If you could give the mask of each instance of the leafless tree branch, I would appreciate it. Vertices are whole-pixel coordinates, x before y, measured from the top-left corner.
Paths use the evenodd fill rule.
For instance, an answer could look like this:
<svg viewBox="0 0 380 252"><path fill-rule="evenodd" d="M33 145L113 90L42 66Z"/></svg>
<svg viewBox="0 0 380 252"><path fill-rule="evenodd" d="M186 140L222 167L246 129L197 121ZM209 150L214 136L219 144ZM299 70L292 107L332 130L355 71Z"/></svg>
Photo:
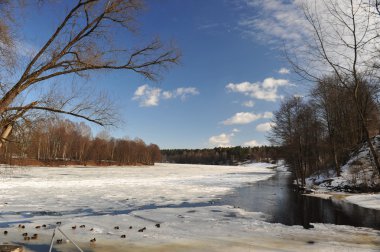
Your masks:
<svg viewBox="0 0 380 252"><path fill-rule="evenodd" d="M139 74L150 80L156 80L159 76L161 71L178 62L180 55L179 51L173 46L164 46L159 39L155 39L143 46L137 47L130 46L118 48L108 41L112 36L111 30L116 29L130 33L134 31L135 16L143 7L141 0L78 0L73 5L73 1L64 3L71 6L55 30L47 39L45 43L34 54L26 64L24 69L19 69L22 73L17 81L9 86L0 81L0 86L2 93L0 100L0 115L3 121L0 125L5 125L7 120L14 123L25 115L29 114L28 111L46 111L52 113L64 114L81 118L100 125L110 125L115 123L114 111L110 102L91 102L82 100L76 96L67 96L54 102L51 98L41 97L32 104L24 105L16 100L34 86L39 86L48 80L56 82L63 81L59 77L75 74L83 76L94 71L109 70L129 71ZM6 55L3 49L5 45L11 46L14 41L10 36L12 25L0 19L0 60L11 59L11 55ZM0 0L0 13L5 15L11 12L6 8L10 1ZM46 4L55 4L48 1Z"/></svg>

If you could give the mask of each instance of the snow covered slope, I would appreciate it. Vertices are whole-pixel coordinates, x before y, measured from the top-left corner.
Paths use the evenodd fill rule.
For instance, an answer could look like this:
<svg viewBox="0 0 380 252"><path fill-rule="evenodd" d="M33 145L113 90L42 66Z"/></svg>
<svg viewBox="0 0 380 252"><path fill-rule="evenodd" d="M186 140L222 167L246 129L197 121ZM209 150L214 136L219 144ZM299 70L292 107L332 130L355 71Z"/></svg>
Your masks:
<svg viewBox="0 0 380 252"><path fill-rule="evenodd" d="M380 191L380 177L374 165L372 156L368 146L365 142L357 151L353 152L350 159L345 165L341 167L341 176L337 177L334 170L329 170L322 174L316 174L307 178L307 187L315 189L318 191L342 191L350 193L361 191ZM369 208L380 209L380 194L376 193L368 194L364 193L346 197L346 200L354 204ZM380 150L380 136L372 137L372 143L377 150Z"/></svg>

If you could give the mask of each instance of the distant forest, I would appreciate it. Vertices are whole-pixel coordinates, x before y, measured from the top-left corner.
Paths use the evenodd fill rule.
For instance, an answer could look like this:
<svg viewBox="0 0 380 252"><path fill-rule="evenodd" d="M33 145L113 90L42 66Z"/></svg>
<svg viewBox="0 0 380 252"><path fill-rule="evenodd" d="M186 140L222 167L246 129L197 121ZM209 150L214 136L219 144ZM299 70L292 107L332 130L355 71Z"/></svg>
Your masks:
<svg viewBox="0 0 380 252"><path fill-rule="evenodd" d="M84 122L73 122L67 119L48 118L44 119L36 120L20 126L23 130L15 132L12 136L1 149L0 156L0 162L9 164L26 165L99 165L103 166L108 165L151 165L157 162L164 162L188 164L233 165L249 161L264 161L268 162L279 159L279 155L280 151L279 147L268 146L254 147L221 147L210 149L176 149L160 150L156 144L146 144L142 139L118 139L110 137L105 131L98 133L94 138L91 128Z"/></svg>
<svg viewBox="0 0 380 252"><path fill-rule="evenodd" d="M279 154L280 152L279 148L271 146L251 147L242 147L239 146L235 147L220 147L212 149L171 149L161 150L162 157L162 161L165 162L187 164L198 164L221 165L236 165L243 162L252 161L266 161L268 162L276 160L280 158Z"/></svg>
<svg viewBox="0 0 380 252"><path fill-rule="evenodd" d="M45 120L34 121L26 125L20 125L24 130L20 131L16 131L1 150L0 157L2 163L26 165L63 165L68 164L91 165L150 165L161 160L161 154L158 146L154 144L147 145L140 139L131 140L129 139L118 139L112 138L105 132L99 133L96 137L92 137L91 128L83 122L79 123L73 122L69 120L51 119L43 119Z"/></svg>

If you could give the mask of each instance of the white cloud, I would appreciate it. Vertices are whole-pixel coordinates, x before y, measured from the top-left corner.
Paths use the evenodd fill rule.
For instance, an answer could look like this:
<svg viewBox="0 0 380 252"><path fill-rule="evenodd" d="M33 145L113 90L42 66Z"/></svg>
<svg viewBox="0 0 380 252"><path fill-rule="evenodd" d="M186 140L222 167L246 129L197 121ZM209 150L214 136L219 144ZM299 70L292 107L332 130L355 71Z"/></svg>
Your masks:
<svg viewBox="0 0 380 252"><path fill-rule="evenodd" d="M290 72L290 70L286 68L282 68L277 72L280 74L289 74Z"/></svg>
<svg viewBox="0 0 380 252"><path fill-rule="evenodd" d="M255 147L256 146L262 146L262 144L261 144L255 140L253 140L243 143L243 146Z"/></svg>
<svg viewBox="0 0 380 252"><path fill-rule="evenodd" d="M244 102L243 101L242 106L251 108L254 107L255 103L251 100L249 100Z"/></svg>
<svg viewBox="0 0 380 252"><path fill-rule="evenodd" d="M185 87L180 87L175 90L171 91L166 91L162 92L162 95L163 99L167 99L178 98L178 96L181 100L185 100L188 96L193 95L198 95L199 93L199 92L196 88L192 87L188 87L184 88Z"/></svg>
<svg viewBox="0 0 380 252"><path fill-rule="evenodd" d="M261 82L251 83L247 81L245 82L234 84L236 83L230 83L226 85L226 89L231 92L241 93L247 96L258 99L262 100L275 102L278 99L282 98L282 96L278 95L278 88L284 86L289 86L291 85L288 80L284 79L277 79L270 77Z"/></svg>
<svg viewBox="0 0 380 252"><path fill-rule="evenodd" d="M134 94L136 96L140 96L144 95L145 91L149 86L145 84L146 85L143 85L137 88L137 89Z"/></svg>
<svg viewBox="0 0 380 252"><path fill-rule="evenodd" d="M229 134L227 133L223 133L219 135L209 137L209 143L211 146L222 147L230 147L231 145L231 141L235 134L236 133L240 132L240 130L235 128Z"/></svg>
<svg viewBox="0 0 380 252"><path fill-rule="evenodd" d="M198 95L199 93L199 92L196 88L192 87L185 87L187 88L180 87L182 88L177 88L174 93L174 97L179 97L183 100L184 100L190 95Z"/></svg>
<svg viewBox="0 0 380 252"><path fill-rule="evenodd" d="M256 130L260 132L266 132L270 130L271 130L271 129L274 124L271 122L267 122L265 123L259 124L256 126Z"/></svg>
<svg viewBox="0 0 380 252"><path fill-rule="evenodd" d="M173 97L173 93L169 91L166 91L162 92L162 95L163 99L171 99Z"/></svg>
<svg viewBox="0 0 380 252"><path fill-rule="evenodd" d="M232 145L230 145L231 139L231 137L235 136L232 134L228 134L222 133L222 134L215 136L210 137L209 139L209 143L214 146L221 147L228 147Z"/></svg>
<svg viewBox="0 0 380 252"><path fill-rule="evenodd" d="M198 95L199 91L193 87L181 87L176 89L172 91L163 91L159 88L150 87L150 86L146 84L137 88L132 99L138 101L141 107L158 106L160 99L166 99L164 100L179 98L184 101L188 96L193 95Z"/></svg>
<svg viewBox="0 0 380 252"><path fill-rule="evenodd" d="M138 100L140 104L141 107L144 107L157 106L159 102L160 92L161 94L161 89L157 88L153 88L145 84L137 88L137 89L134 94L133 100Z"/></svg>
<svg viewBox="0 0 380 252"><path fill-rule="evenodd" d="M340 70L350 72L353 63L353 41L352 30L355 29L356 37L360 37L360 45L355 58L356 64L359 68L371 67L377 59L371 52L377 52L379 47L378 32L380 28L380 15L368 15L368 13L376 13L373 2L360 0L348 1L335 0L331 1L303 0L267 0L263 1L253 0L241 0L240 19L238 26L244 37L253 39L273 46L278 49L285 48L291 58L310 73L319 76L331 73L331 68L326 60L315 60L321 58L318 51L319 45L319 40L312 25L306 20L305 13L308 13L320 30L323 36L324 50L332 64L342 66ZM354 11L356 24L353 28L351 15L351 3ZM334 9L338 11L338 16L330 11Z"/></svg>
<svg viewBox="0 0 380 252"><path fill-rule="evenodd" d="M274 115L270 112L266 112L261 114L256 114L248 112L238 112L233 116L222 122L225 125L247 124L262 118L270 118Z"/></svg>
<svg viewBox="0 0 380 252"><path fill-rule="evenodd" d="M275 0L267 0L263 1L251 0L242 0L246 5L248 10L254 9L261 15L254 15L248 14L249 12L240 19L239 26L242 30L244 36L253 38L266 43L276 44L280 47L284 41L288 42L296 47L302 45L302 41L304 38L309 36L309 30L304 18L302 11L299 7L299 5L306 0L295 0L291 1Z"/></svg>
<svg viewBox="0 0 380 252"><path fill-rule="evenodd" d="M271 112L265 112L262 116L262 118L269 119L273 117L273 113Z"/></svg>
<svg viewBox="0 0 380 252"><path fill-rule="evenodd" d="M277 79L271 78L267 78L263 81L262 86L263 88L268 90L275 89L281 86L284 86L289 85L289 81L284 79Z"/></svg>

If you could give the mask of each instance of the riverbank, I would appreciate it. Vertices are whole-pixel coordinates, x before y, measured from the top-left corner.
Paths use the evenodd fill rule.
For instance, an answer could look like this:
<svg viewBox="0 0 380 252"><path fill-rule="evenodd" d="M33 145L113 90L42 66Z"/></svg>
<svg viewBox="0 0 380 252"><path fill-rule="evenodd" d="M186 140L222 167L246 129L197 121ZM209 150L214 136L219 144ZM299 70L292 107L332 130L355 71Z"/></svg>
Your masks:
<svg viewBox="0 0 380 252"><path fill-rule="evenodd" d="M325 175L314 175L310 177L306 180L306 187L309 192L307 195L317 197L328 199L326 198L341 200L357 205L361 207L373 209L380 210L380 192L378 192L378 181L375 186L369 186L366 184L361 183L353 182L352 177L357 176L351 170L350 163L342 168L342 172L341 176L337 177L333 176L329 177ZM368 177L372 177L372 181L374 180L372 172L370 172L364 176ZM375 176L376 180L378 180L378 175ZM360 175L363 179L364 174ZM374 184L375 182L371 182L369 183Z"/></svg>
<svg viewBox="0 0 380 252"><path fill-rule="evenodd" d="M377 210L380 210L380 193L365 193L355 194L351 193L333 192L324 190L320 190L316 189L318 190L313 190L313 192L306 194L305 195L313 197L318 197L324 199L340 200L365 208Z"/></svg>
<svg viewBox="0 0 380 252"><path fill-rule="evenodd" d="M379 172L374 165L374 161L367 144L363 143L356 151L352 152L349 159L345 165L341 166L339 177L334 169L327 169L313 174L306 179L306 186L307 190L312 192L311 196L335 199L339 199L362 207L380 210L380 177ZM379 152L380 150L380 136L372 137L372 143Z"/></svg>

